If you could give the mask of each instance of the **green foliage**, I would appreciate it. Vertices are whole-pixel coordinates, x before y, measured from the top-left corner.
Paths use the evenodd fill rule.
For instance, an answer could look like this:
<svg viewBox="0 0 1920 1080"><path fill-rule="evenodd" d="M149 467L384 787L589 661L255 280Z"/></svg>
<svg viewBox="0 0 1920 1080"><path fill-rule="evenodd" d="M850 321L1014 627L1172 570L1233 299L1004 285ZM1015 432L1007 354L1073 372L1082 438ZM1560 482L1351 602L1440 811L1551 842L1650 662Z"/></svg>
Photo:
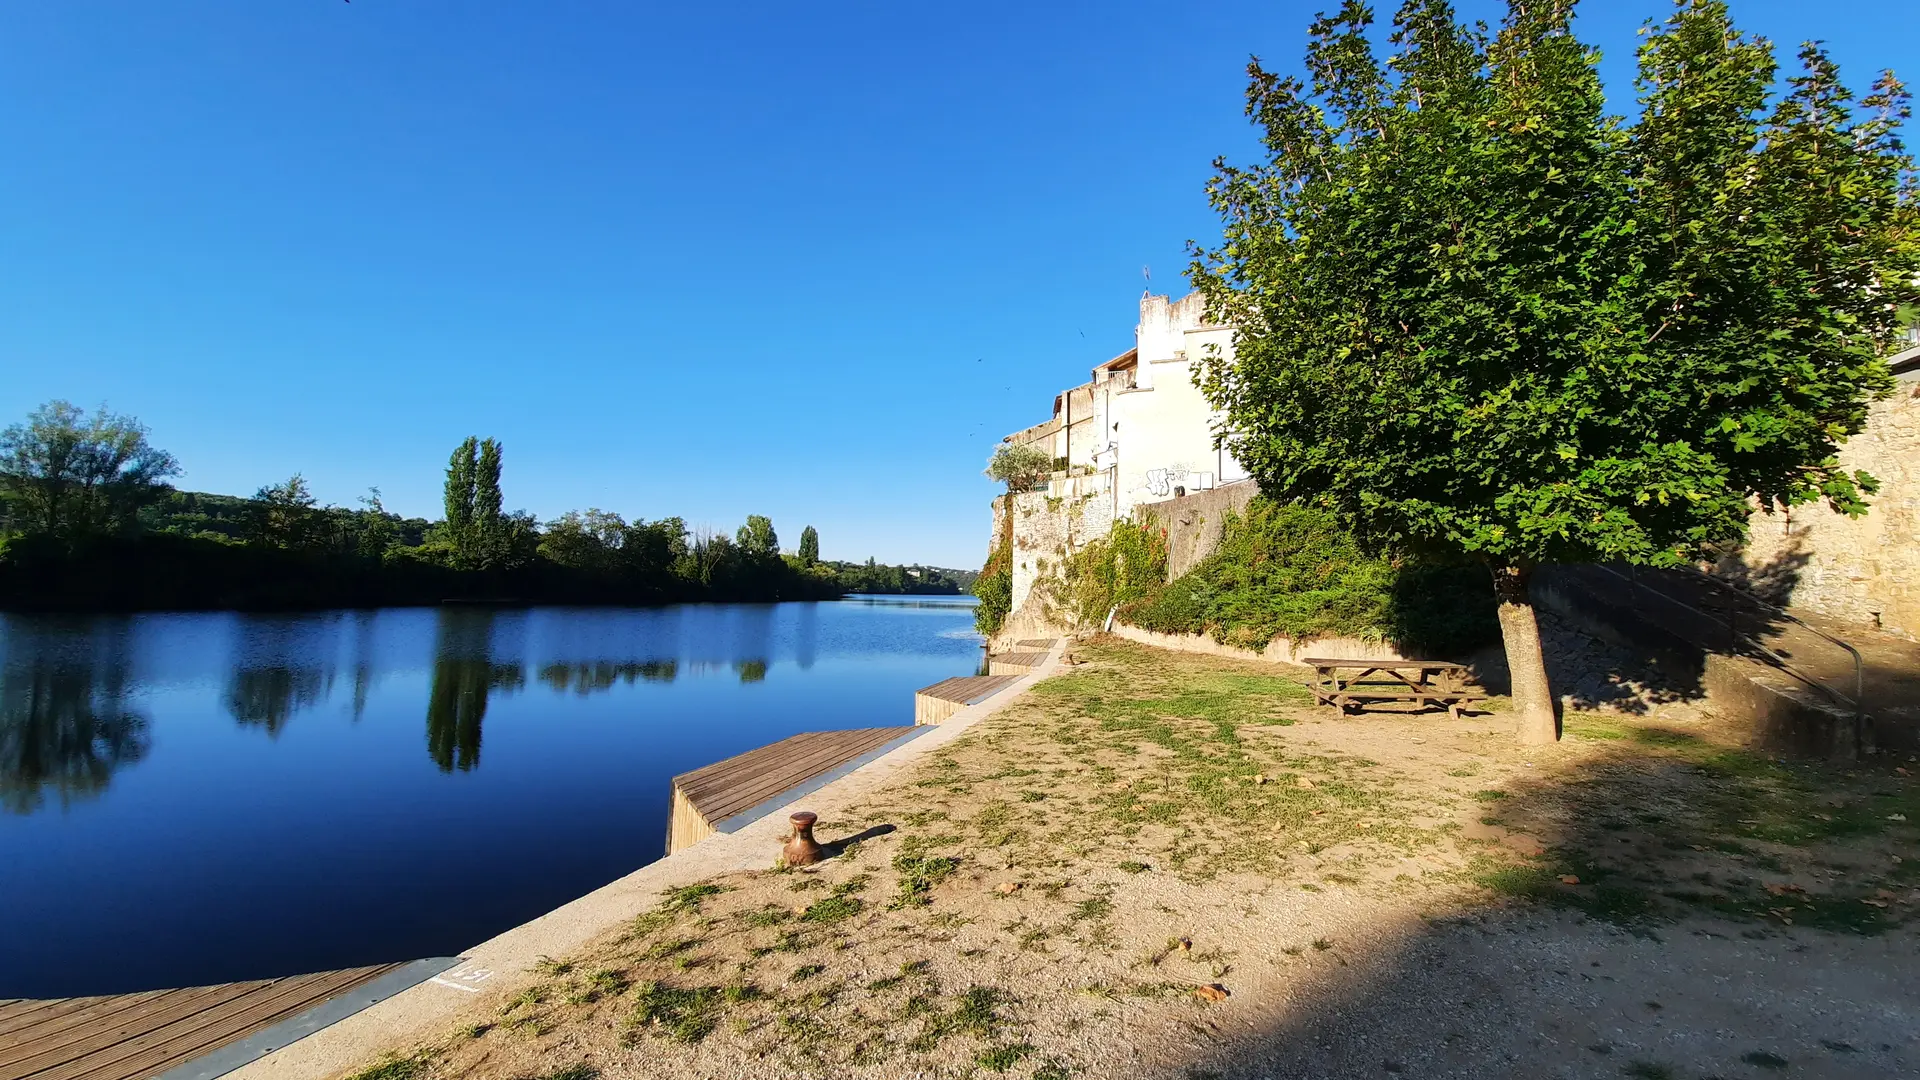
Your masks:
<svg viewBox="0 0 1920 1080"><path fill-rule="evenodd" d="M1165 584L1168 554L1165 531L1156 527L1143 527L1125 519L1114 522L1108 536L1091 542L1068 559L1065 576L1071 607L1081 626L1101 625L1111 609L1144 599Z"/></svg>
<svg viewBox="0 0 1920 1080"><path fill-rule="evenodd" d="M302 475L296 474L283 483L264 486L257 491L253 500L253 538L256 542L284 549L308 548L321 540L323 524L315 508L316 503Z"/></svg>
<svg viewBox="0 0 1920 1080"><path fill-rule="evenodd" d="M803 567L810 568L819 562L819 536L813 525L807 525L803 530L800 538L797 553Z"/></svg>
<svg viewBox="0 0 1920 1080"><path fill-rule="evenodd" d="M779 552L777 535L769 518L762 515L749 515L745 523L737 531L736 544L743 555L749 559L762 560L774 558Z"/></svg>
<svg viewBox="0 0 1920 1080"><path fill-rule="evenodd" d="M709 600L827 599L853 590L957 594L968 574L932 568L789 561L781 558L772 520L753 514L733 539L716 533L691 536L682 518L631 521L597 508L565 514L543 527L527 513L502 511L502 446L493 439L468 438L454 449L445 472L445 519L437 524L389 513L375 488L355 509L319 505L302 475L260 488L252 498L168 490L160 480L178 471L171 457L146 445L144 428L130 418L99 413L90 418L56 401L0 435L0 606L22 609L283 608L436 604L449 599L622 604ZM455 736L445 757L456 764L466 758ZM817 532L802 541L817 553Z"/></svg>
<svg viewBox="0 0 1920 1080"><path fill-rule="evenodd" d="M1335 636L1372 640L1389 639L1422 652L1460 653L1492 640L1497 631L1484 569L1468 566L1438 566L1372 555L1327 511L1255 497L1243 513L1227 516L1218 548L1184 576L1121 609L1122 620L1142 628L1169 633L1209 633L1218 641L1259 650L1277 634L1298 640Z"/></svg>
<svg viewBox="0 0 1920 1080"><path fill-rule="evenodd" d="M984 474L989 478L1005 484L1009 494L1031 490L1043 485L1054 467L1054 459L1043 450L1031 444L1016 444L1003 442L997 448Z"/></svg>
<svg viewBox="0 0 1920 1080"><path fill-rule="evenodd" d="M1878 353L1890 342L1898 304L1914 302L1920 258L1912 173L1896 139L1907 95L1889 73L1857 107L1823 51L1808 45L1786 95L1765 108L1776 77L1770 44L1732 28L1724 3L1687 0L1648 34L1639 54L1640 117L1630 124L1606 113L1593 52L1571 35L1572 5L1512 4L1496 35L1461 25L1441 0L1409 0L1394 19L1394 56L1382 63L1365 36L1371 13L1354 0L1313 24L1306 83L1251 65L1247 112L1264 131L1265 160L1247 168L1221 166L1208 195L1226 223L1223 245L1197 255L1192 274L1215 314L1236 324L1235 355L1203 361L1202 389L1227 418L1225 441L1271 496L1323 504L1384 545L1469 555L1499 566L1610 559L1673 565L1742 538L1751 497L1861 512L1872 478L1840 470L1834 454L1890 380Z"/></svg>
<svg viewBox="0 0 1920 1080"><path fill-rule="evenodd" d="M971 590L979 601L975 610L976 629L982 634L991 635L998 632L1011 610L1012 570L1012 507L1007 504L1001 517L1000 533L979 576L975 579Z"/></svg>
<svg viewBox="0 0 1920 1080"><path fill-rule="evenodd" d="M0 431L0 496L4 496L10 520L2 531L51 538L64 543L133 530L142 509L164 497L169 489L164 481L180 472L174 457L148 444L146 429L131 417L109 413L102 407L89 416L67 401L51 401L32 412L25 421Z"/></svg>

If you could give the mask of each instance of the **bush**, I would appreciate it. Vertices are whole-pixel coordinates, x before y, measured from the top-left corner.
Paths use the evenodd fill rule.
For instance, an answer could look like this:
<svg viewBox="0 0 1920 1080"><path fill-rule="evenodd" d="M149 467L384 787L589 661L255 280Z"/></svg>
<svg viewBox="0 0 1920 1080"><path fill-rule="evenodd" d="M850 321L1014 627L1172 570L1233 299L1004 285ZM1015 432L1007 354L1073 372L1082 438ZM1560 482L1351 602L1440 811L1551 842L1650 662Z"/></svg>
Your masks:
<svg viewBox="0 0 1920 1080"><path fill-rule="evenodd" d="M1433 566L1369 553L1327 512L1255 498L1242 513L1226 518L1220 547L1184 576L1122 607L1123 621L1150 630L1173 633L1208 633L1220 642L1260 650L1277 634L1297 640L1334 636L1395 641L1403 647L1424 652L1462 652L1496 638L1492 591L1479 567Z"/></svg>
<svg viewBox="0 0 1920 1080"><path fill-rule="evenodd" d="M1164 530L1154 527L1142 527L1127 520L1116 521L1107 537L1091 542L1067 561L1066 572L1070 604L1080 626L1101 625L1111 609L1143 600L1162 588L1165 582L1168 552Z"/></svg>

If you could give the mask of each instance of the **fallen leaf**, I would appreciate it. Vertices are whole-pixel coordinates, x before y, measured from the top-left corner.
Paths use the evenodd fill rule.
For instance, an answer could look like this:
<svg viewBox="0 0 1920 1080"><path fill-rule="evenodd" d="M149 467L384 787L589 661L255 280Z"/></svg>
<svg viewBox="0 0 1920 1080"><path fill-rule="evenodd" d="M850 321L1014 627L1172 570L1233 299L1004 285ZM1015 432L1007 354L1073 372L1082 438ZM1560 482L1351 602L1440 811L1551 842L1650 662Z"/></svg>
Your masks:
<svg viewBox="0 0 1920 1080"><path fill-rule="evenodd" d="M1262 774L1256 774L1251 778L1251 782L1256 785L1264 785L1270 782L1269 778Z"/></svg>
<svg viewBox="0 0 1920 1080"><path fill-rule="evenodd" d="M996 891L1004 895L1009 895L1019 890L1023 887L1021 883L1013 882L1004 882L996 887Z"/></svg>
<svg viewBox="0 0 1920 1080"><path fill-rule="evenodd" d="M1303 776L1296 777L1295 784L1296 788L1303 790L1314 790L1316 786L1313 781Z"/></svg>
<svg viewBox="0 0 1920 1080"><path fill-rule="evenodd" d="M1879 899L1869 898L1863 898L1861 903L1883 909L1887 908L1889 905L1888 901Z"/></svg>
<svg viewBox="0 0 1920 1080"><path fill-rule="evenodd" d="M1569 874L1565 874L1560 876L1559 880L1564 884L1571 885L1576 885L1580 884L1580 879L1577 875Z"/></svg>
<svg viewBox="0 0 1920 1080"><path fill-rule="evenodd" d="M1903 766L1897 766L1895 769L1896 773L1901 776L1909 776L1911 775L1909 770Z"/></svg>
<svg viewBox="0 0 1920 1080"><path fill-rule="evenodd" d="M1897 822L1905 822L1909 819L1903 814L1895 813L1887 816L1886 820Z"/></svg>
<svg viewBox="0 0 1920 1080"><path fill-rule="evenodd" d="M1230 996L1228 991L1223 987L1217 984L1209 984L1194 988L1193 992L1195 996L1209 1003L1218 1003L1224 1001Z"/></svg>

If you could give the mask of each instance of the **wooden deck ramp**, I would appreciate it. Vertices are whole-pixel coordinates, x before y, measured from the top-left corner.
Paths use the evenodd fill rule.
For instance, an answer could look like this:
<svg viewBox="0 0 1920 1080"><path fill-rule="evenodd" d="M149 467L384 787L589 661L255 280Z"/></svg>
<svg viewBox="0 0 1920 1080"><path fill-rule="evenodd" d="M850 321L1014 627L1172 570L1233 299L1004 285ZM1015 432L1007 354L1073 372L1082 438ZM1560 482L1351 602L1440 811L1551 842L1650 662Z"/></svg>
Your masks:
<svg viewBox="0 0 1920 1080"><path fill-rule="evenodd" d="M918 690L915 695L915 723L920 726L941 724L961 708L980 703L1016 682L1020 676L1016 674L996 674L985 676L971 676L951 678Z"/></svg>
<svg viewBox="0 0 1920 1080"><path fill-rule="evenodd" d="M0 1080L141 1080L163 1076L168 1080L210 1080L456 964L455 958L388 964L272 979L107 996L0 1000Z"/></svg>
<svg viewBox="0 0 1920 1080"><path fill-rule="evenodd" d="M918 727L897 726L799 734L673 778L667 853L671 855L718 832L732 832L781 805L822 786L924 732Z"/></svg>
<svg viewBox="0 0 1920 1080"><path fill-rule="evenodd" d="M1045 651L1011 651L989 656L989 675L994 676L1009 675L1016 676L1029 673L1040 668L1048 655Z"/></svg>

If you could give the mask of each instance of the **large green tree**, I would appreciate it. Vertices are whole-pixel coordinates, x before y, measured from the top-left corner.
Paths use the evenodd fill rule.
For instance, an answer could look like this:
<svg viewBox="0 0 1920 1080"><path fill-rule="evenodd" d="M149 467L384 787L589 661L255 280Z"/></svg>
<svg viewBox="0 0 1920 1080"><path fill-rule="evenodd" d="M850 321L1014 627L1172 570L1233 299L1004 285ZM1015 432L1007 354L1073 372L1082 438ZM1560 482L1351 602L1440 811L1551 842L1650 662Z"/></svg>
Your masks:
<svg viewBox="0 0 1920 1080"><path fill-rule="evenodd" d="M503 515L501 486L502 446L497 440L468 436L450 456L444 487L445 532L456 565L468 569L492 569L508 564L515 549L517 525L509 516Z"/></svg>
<svg viewBox="0 0 1920 1080"><path fill-rule="evenodd" d="M52 401L33 411L24 422L0 431L0 491L7 496L14 528L24 533L51 536L69 542L93 535L125 531L135 526L140 510L164 497L170 490L165 481L181 472L174 458L147 442L147 429L130 416L110 413L103 407L89 415L66 401Z"/></svg>
<svg viewBox="0 0 1920 1080"><path fill-rule="evenodd" d="M1367 7L1353 1L1313 24L1304 81L1251 64L1247 112L1264 132L1265 160L1240 168L1221 162L1208 194L1226 224L1223 244L1197 253L1192 276L1216 315L1236 325L1233 354L1206 358L1200 383L1227 418L1222 438L1271 496L1329 507L1380 547L1481 560L1492 572L1523 738L1553 739L1556 725L1527 583L1540 563L1605 560L1677 566L1742 540L1750 507L1824 500L1841 513L1863 513L1873 479L1838 467L1837 446L1863 426L1867 404L1890 385L1882 355L1920 267L1911 166L1896 138L1907 96L1889 73L1857 104L1816 45L1776 101L1772 47L1735 29L1722 2L1681 0L1666 23L1650 27L1639 55L1639 117L1630 124L1608 113L1591 51L1571 34L1572 3L1512 1L1498 32L1462 25L1442 0L1409 0L1394 18L1391 59L1377 59Z"/></svg>
<svg viewBox="0 0 1920 1080"><path fill-rule="evenodd" d="M819 540L817 531L812 525L804 526L800 539L797 552L798 558L802 566L810 568L819 562Z"/></svg>

